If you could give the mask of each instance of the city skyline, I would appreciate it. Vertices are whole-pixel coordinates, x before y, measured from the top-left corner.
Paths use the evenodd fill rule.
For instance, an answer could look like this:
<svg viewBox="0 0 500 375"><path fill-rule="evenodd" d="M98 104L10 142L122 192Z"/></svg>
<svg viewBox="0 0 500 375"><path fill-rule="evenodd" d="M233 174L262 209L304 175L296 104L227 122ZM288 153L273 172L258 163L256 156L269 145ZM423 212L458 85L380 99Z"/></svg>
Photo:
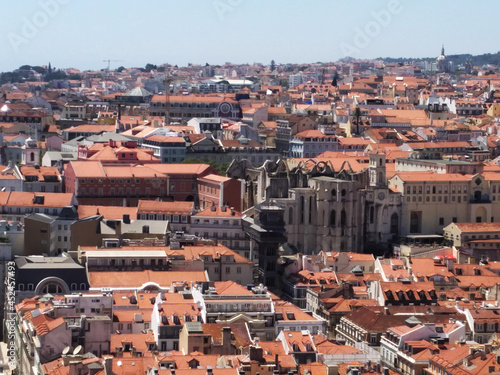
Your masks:
<svg viewBox="0 0 500 375"><path fill-rule="evenodd" d="M189 63L200 64L223 64L227 61L237 64L258 62L268 65L272 59L279 63L332 62L348 56L356 58L398 57L415 58L438 56L443 43L448 55L466 53L477 54L497 52L492 41L500 27L493 23L483 23L481 28L463 27L473 20L484 16L483 8L494 9L500 5L488 0L482 9L472 8L464 12L458 1L452 9L445 3L434 4L429 1L408 4L397 0L364 2L363 7L345 2L339 3L309 2L305 5L296 1L277 0L273 2L233 0L216 0L195 4L177 1L162 2L152 1L138 6L129 1L117 3L77 2L66 0L41 0L37 2L8 4L10 16L4 19L1 27L4 59L0 59L0 71L11 71L22 65L47 65L50 61L56 68L103 69L108 65L103 60L111 59L111 70L119 66L142 67L147 63L185 66Z"/></svg>

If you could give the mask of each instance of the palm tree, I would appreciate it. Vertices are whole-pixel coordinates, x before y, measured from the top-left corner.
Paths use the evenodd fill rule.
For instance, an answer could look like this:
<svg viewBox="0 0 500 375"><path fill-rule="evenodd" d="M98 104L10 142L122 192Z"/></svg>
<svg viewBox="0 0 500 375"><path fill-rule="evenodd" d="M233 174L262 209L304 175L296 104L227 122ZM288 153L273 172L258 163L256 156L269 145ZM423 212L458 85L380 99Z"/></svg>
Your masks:
<svg viewBox="0 0 500 375"><path fill-rule="evenodd" d="M360 134L359 129L359 125L360 119L362 114L360 108L358 107L356 107L354 111L350 114L356 118L356 132L359 137Z"/></svg>

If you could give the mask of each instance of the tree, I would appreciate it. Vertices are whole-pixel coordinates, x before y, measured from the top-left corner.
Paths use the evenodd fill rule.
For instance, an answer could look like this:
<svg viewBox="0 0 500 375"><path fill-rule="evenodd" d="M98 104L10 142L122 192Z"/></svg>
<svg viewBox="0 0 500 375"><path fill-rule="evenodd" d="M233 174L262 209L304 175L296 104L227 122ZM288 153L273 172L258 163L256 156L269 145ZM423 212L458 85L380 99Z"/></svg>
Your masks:
<svg viewBox="0 0 500 375"><path fill-rule="evenodd" d="M45 74L47 70L47 69L44 68L40 66L33 66L32 69L33 70L38 73L41 74Z"/></svg>
<svg viewBox="0 0 500 375"><path fill-rule="evenodd" d="M82 76L79 74L70 74L68 78L68 79L73 80L82 80Z"/></svg>
<svg viewBox="0 0 500 375"><path fill-rule="evenodd" d="M281 79L280 84L285 91L289 89L289 81L286 79Z"/></svg>
<svg viewBox="0 0 500 375"><path fill-rule="evenodd" d="M116 71L120 73L124 70L125 70L125 67L123 66L121 66L117 68Z"/></svg>
<svg viewBox="0 0 500 375"><path fill-rule="evenodd" d="M66 74L62 71L54 71L51 73L46 75L45 78L46 81L59 80L68 78Z"/></svg>
<svg viewBox="0 0 500 375"><path fill-rule="evenodd" d="M362 114L360 108L358 107L357 106L353 112L352 113L352 117L353 115L356 119L356 132L359 137L360 134L359 129L359 125L360 119Z"/></svg>
<svg viewBox="0 0 500 375"><path fill-rule="evenodd" d="M332 83L331 85L335 87L338 87L338 82L339 76L337 71L336 70L333 78Z"/></svg>
<svg viewBox="0 0 500 375"><path fill-rule="evenodd" d="M141 71L144 72L148 72L148 73L152 71L150 70L156 70L157 68L157 66L153 64L149 63L147 64L146 64L145 68L142 68Z"/></svg>
<svg viewBox="0 0 500 375"><path fill-rule="evenodd" d="M228 168L230 164L226 162L218 163L216 161L205 158L203 160L198 158L187 158L182 161L183 164L207 164L216 169L219 174L225 176Z"/></svg>
<svg viewBox="0 0 500 375"><path fill-rule="evenodd" d="M271 62L270 68L271 72L275 71L276 67L275 61L273 59Z"/></svg>

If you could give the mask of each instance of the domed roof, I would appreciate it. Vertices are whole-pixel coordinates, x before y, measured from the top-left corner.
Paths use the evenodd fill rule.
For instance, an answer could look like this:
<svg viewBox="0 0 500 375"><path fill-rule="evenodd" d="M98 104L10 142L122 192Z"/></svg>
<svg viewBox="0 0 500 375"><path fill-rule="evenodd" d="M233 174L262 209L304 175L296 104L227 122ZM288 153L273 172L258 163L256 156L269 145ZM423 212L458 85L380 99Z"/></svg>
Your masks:
<svg viewBox="0 0 500 375"><path fill-rule="evenodd" d="M445 53L444 46L444 44L442 47L440 56L438 56L436 60L438 61L442 61L447 60Z"/></svg>

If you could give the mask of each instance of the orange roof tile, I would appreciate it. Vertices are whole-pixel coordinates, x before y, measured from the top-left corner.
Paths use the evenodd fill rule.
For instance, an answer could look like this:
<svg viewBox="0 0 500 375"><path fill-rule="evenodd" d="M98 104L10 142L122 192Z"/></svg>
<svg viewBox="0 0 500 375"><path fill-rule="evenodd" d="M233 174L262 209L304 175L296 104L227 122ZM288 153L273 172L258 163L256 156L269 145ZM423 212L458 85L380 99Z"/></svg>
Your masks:
<svg viewBox="0 0 500 375"><path fill-rule="evenodd" d="M78 208L78 215L80 219L92 216L98 215L102 215L106 219L122 219L124 215L129 215L130 219L134 220L137 219L137 207L105 206L79 205Z"/></svg>
<svg viewBox="0 0 500 375"><path fill-rule="evenodd" d="M202 211L199 212L192 216L201 217L217 217L240 218L244 216L241 212L233 210L227 207L223 209L222 207L218 206L214 206L207 208Z"/></svg>
<svg viewBox="0 0 500 375"><path fill-rule="evenodd" d="M171 215L174 214L183 215L187 215L191 214L194 210L194 202L185 202L181 201L171 202L164 202L143 200L139 200L138 206L136 210L138 214L153 214L155 213Z"/></svg>
<svg viewBox="0 0 500 375"><path fill-rule="evenodd" d="M97 271L93 272L89 272L89 283L92 288L100 288L104 287L119 288L138 288L148 283L155 283L163 287L171 286L175 282L193 281L198 282L208 281L207 278L206 272L202 271L157 271L146 270L142 271L105 271L101 272Z"/></svg>

